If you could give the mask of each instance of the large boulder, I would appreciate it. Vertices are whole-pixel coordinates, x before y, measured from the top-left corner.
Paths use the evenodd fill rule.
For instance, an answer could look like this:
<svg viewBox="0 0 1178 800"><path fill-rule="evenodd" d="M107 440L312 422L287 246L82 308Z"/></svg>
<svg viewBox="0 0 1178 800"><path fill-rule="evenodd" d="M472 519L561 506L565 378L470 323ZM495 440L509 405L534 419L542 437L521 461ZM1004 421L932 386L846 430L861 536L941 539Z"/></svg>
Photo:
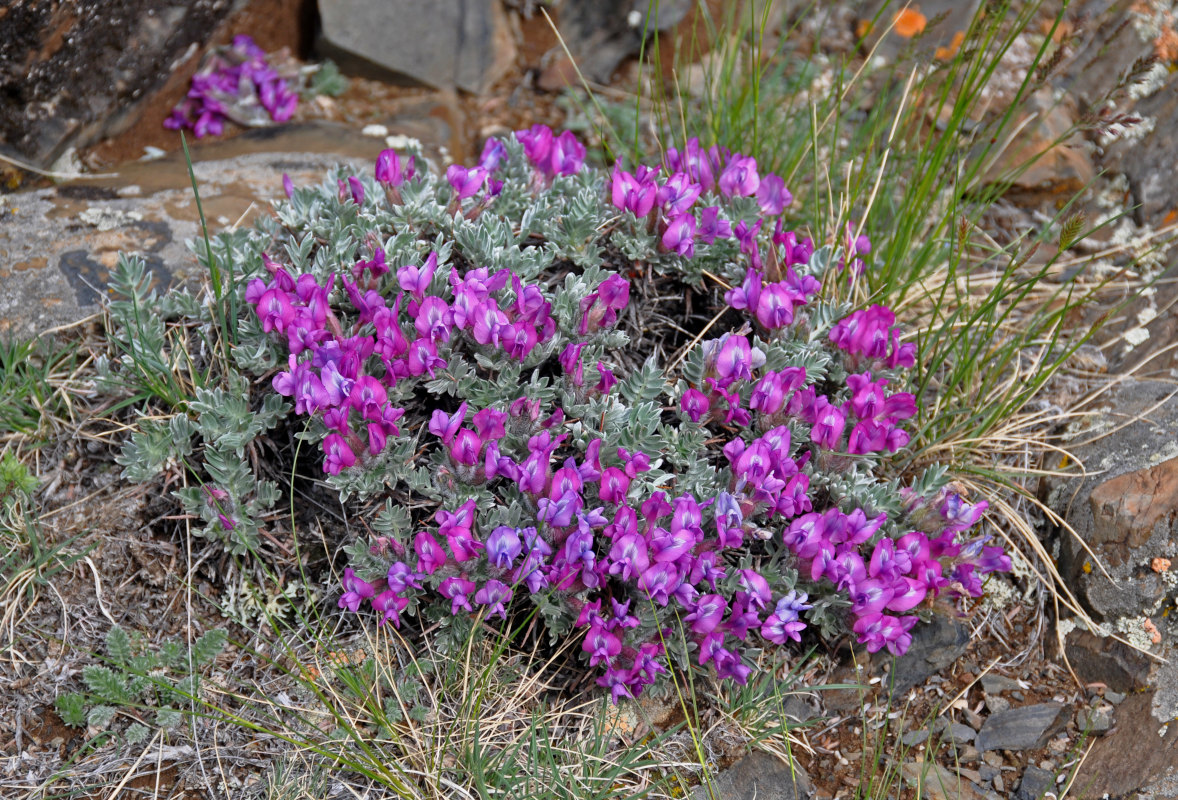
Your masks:
<svg viewBox="0 0 1178 800"><path fill-rule="evenodd" d="M302 0L169 0L168 4L147 0L76 0L67 4L51 0L29 0L0 6L0 152L45 169L71 148L80 149L125 131L140 122L160 128L171 108L188 90L188 80L209 47L227 42L235 32L250 32L264 49L297 48L306 24Z"/></svg>
<svg viewBox="0 0 1178 800"><path fill-rule="evenodd" d="M474 93L484 92L513 65L515 57L515 44L506 15L499 0L439 0L426 4L409 0L318 0L322 29L318 49L348 69L387 77L396 76L439 89L459 89Z"/></svg>
<svg viewBox="0 0 1178 800"><path fill-rule="evenodd" d="M0 197L0 336L30 337L99 312L109 276L121 251L143 256L159 290L201 279L201 267L185 243L199 234L199 220L183 155L175 153L161 160L121 165L117 176ZM256 215L268 213L268 199L282 196L282 174L289 173L296 184L321 182L330 167L349 162L357 170L370 171L383 142L336 125L320 124L251 131L233 140L194 149L194 169L210 234L237 224L249 224ZM330 135L334 152L307 152L307 144L321 141ZM252 143L259 152L244 152Z"/></svg>
<svg viewBox="0 0 1178 800"><path fill-rule="evenodd" d="M1060 571L1081 600L1099 619L1115 627L1136 624L1139 629L1144 619L1156 615L1155 625L1171 624L1161 616L1166 598L1175 588L1174 574L1165 560L1178 556L1178 443L1173 434L1178 428L1178 397L1173 397L1174 387L1170 382L1126 380L1107 393L1083 428L1073 428L1062 444L1083 462L1088 478L1055 481L1049 493L1048 503L1070 524L1076 535L1061 532Z"/></svg>

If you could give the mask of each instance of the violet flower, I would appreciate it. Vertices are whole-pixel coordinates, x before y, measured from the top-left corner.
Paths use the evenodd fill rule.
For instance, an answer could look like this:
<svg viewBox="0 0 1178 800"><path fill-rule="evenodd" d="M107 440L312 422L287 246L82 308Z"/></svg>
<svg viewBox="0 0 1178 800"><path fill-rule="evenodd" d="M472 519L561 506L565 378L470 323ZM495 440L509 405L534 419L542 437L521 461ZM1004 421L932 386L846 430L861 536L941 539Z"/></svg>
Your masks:
<svg viewBox="0 0 1178 800"><path fill-rule="evenodd" d="M357 577L352 568L348 567L344 571L343 583L344 593L341 597L338 604L338 608L346 608L350 611L357 612L362 601L375 596L375 586Z"/></svg>
<svg viewBox="0 0 1178 800"><path fill-rule="evenodd" d="M451 600L451 615L457 615L460 608L464 609L469 613L473 613L473 608L470 603L469 596L477 588L475 583L457 576L452 576L444 579L439 586L438 591L441 596Z"/></svg>
<svg viewBox="0 0 1178 800"><path fill-rule="evenodd" d="M514 561L520 554L523 546L517 529L507 526L499 526L488 536L485 543L487 557L490 564L497 568L506 570L511 568Z"/></svg>
<svg viewBox="0 0 1178 800"><path fill-rule="evenodd" d="M505 604L511 601L513 593L511 588L499 581L493 579L488 581L478 590L474 598L475 602L488 607L488 616L498 615L506 621L506 611Z"/></svg>

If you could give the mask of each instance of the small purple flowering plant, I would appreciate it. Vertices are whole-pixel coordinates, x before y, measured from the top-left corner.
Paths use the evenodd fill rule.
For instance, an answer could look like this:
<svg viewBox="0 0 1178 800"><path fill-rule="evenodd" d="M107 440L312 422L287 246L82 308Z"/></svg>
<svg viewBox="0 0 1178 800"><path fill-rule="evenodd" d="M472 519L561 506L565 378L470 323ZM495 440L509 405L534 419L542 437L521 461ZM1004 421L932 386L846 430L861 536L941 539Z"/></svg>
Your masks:
<svg viewBox="0 0 1178 800"><path fill-rule="evenodd" d="M185 97L164 121L164 126L172 130L191 129L196 138L223 133L226 120L245 126L260 126L291 120L297 108L306 74L319 68L301 69L283 54L268 54L258 46L250 36L242 34L234 37L230 45L213 49L204 59L191 81L191 85Z"/></svg>
<svg viewBox="0 0 1178 800"><path fill-rule="evenodd" d="M534 611L554 640L575 635L581 656L614 701L638 695L676 666L704 666L720 678L746 683L758 652L812 635L849 635L869 651L906 652L919 613L936 597L978 598L988 572L1010 569L1010 559L979 530L987 503L970 503L947 482L945 469L932 467L904 485L887 470L890 458L906 447L917 400L902 387L917 354L890 309L877 305L856 310L823 294L824 279L869 270L870 242L845 231L821 245L787 228L790 194L779 176L760 173L755 158L690 141L659 164L593 170L575 136L535 126L487 146L475 167L453 166L440 176L424 158L385 151L369 176L339 170L317 188L288 185L275 217L231 242L246 266L240 289L250 314L241 324L240 365L269 379L271 395L305 421L325 478L343 497L378 503L368 521L377 538L352 544L338 607L398 626L418 616L443 646L459 646L478 618L511 620ZM641 276L654 272L687 287L718 275L732 288L713 296L725 324L666 367L642 341ZM204 492L188 502L213 527L249 519L237 495Z"/></svg>

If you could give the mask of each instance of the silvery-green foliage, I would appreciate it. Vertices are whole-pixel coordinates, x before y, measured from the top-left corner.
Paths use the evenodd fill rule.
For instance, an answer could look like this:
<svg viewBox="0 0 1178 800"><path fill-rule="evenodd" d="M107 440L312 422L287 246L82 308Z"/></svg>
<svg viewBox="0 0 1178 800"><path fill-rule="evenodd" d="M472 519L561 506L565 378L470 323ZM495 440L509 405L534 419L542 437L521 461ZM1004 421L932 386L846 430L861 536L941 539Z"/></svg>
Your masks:
<svg viewBox="0 0 1178 800"><path fill-rule="evenodd" d="M140 742L152 732L143 724L149 721L160 729L175 728L184 719L181 710L199 691L199 672L208 667L222 651L227 641L227 633L221 629L213 629L199 637L188 646L180 639L169 640L153 649L139 632L129 633L116 624L108 632L106 639L107 665L91 664L83 668L82 676L86 692L61 694L56 701L56 707L64 723L74 727L88 726L99 731L108 728L122 709L135 721L122 734L122 740L130 745Z"/></svg>

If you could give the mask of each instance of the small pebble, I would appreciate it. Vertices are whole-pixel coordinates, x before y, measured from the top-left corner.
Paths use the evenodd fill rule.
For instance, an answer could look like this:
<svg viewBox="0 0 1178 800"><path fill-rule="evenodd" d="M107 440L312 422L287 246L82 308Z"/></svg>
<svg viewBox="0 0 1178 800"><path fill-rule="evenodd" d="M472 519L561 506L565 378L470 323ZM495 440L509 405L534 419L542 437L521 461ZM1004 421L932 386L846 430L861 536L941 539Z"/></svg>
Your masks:
<svg viewBox="0 0 1178 800"><path fill-rule="evenodd" d="M976 735L974 729L962 723L953 723L947 729L946 739L955 744L967 744L972 742Z"/></svg>
<svg viewBox="0 0 1178 800"><path fill-rule="evenodd" d="M1001 793L1005 792L1004 782L1000 775L993 778L992 785L994 786L995 790Z"/></svg>
<svg viewBox="0 0 1178 800"><path fill-rule="evenodd" d="M985 720L982 715L967 708L963 713L963 716L965 720L975 731L980 729Z"/></svg>
<svg viewBox="0 0 1178 800"><path fill-rule="evenodd" d="M1124 701L1126 697L1125 694L1111 690L1106 690L1103 696L1104 700L1113 705L1117 705Z"/></svg>
<svg viewBox="0 0 1178 800"><path fill-rule="evenodd" d="M986 707L993 715L1011 709L1011 702L1005 698L995 695L986 694L984 697Z"/></svg>
<svg viewBox="0 0 1178 800"><path fill-rule="evenodd" d="M1049 772L1055 770L1055 764L1053 761L1045 759L1038 764L1039 768L1045 771Z"/></svg>
<svg viewBox="0 0 1178 800"><path fill-rule="evenodd" d="M974 747L970 746L964 746L958 753L959 760L964 763L970 763L978 761L981 753Z"/></svg>
<svg viewBox="0 0 1178 800"><path fill-rule="evenodd" d="M908 732L901 736L901 743L907 747L913 747L922 743L928 739L929 733L928 729L919 729Z"/></svg>
<svg viewBox="0 0 1178 800"><path fill-rule="evenodd" d="M978 769L978 773L981 781L991 781L1000 774L1000 770L987 764L983 764Z"/></svg>
<svg viewBox="0 0 1178 800"><path fill-rule="evenodd" d="M982 757L986 764L999 769L1004 763L1003 757L996 752L990 751L986 751Z"/></svg>

